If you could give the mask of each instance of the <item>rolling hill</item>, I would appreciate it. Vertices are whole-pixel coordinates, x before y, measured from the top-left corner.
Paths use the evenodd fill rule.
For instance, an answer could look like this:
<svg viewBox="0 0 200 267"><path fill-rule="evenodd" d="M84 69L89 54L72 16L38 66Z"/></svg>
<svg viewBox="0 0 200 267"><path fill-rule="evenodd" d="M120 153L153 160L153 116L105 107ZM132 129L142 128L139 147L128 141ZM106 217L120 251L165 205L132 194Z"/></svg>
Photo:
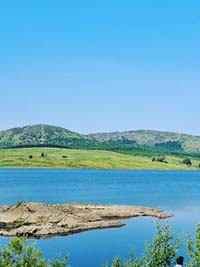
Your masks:
<svg viewBox="0 0 200 267"><path fill-rule="evenodd" d="M126 154L136 154L140 155L153 154L173 154L197 156L200 156L200 136L194 136L190 135L166 132L143 130L123 132L103 133L85 135L68 130L60 127L48 125L35 125L31 126L27 126L19 128L14 128L0 132L0 148L12 148L35 147L54 147L75 149L102 150L114 151Z"/></svg>
<svg viewBox="0 0 200 267"><path fill-rule="evenodd" d="M169 132L154 131L148 130L140 130L136 131L119 132L107 133L100 133L88 135L91 137L100 142L113 143L120 143L127 144L127 147L132 145L139 149L163 152L170 152L188 154L200 154L200 136L195 136L184 134L175 133Z"/></svg>
<svg viewBox="0 0 200 267"><path fill-rule="evenodd" d="M93 138L85 136L80 134L60 127L47 125L34 125L32 126L27 126L20 128L14 128L4 131L0 131L0 148L26 147L36 147L40 146L55 147L76 148L80 148L81 144L86 146L90 143Z"/></svg>

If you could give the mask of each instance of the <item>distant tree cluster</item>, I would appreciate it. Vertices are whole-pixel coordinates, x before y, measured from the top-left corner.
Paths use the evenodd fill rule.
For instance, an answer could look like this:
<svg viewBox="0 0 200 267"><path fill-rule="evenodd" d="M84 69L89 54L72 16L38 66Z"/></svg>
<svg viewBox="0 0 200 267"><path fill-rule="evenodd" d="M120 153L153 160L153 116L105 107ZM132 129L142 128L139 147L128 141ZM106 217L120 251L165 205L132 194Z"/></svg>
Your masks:
<svg viewBox="0 0 200 267"><path fill-rule="evenodd" d="M49 156L47 155L49 154L42 152L40 156L40 157L44 158ZM61 157L65 159L69 157L66 155L61 155L63 156ZM33 155L29 155L29 159L33 159Z"/></svg>
<svg viewBox="0 0 200 267"><path fill-rule="evenodd" d="M168 163L168 161L167 161L165 156L157 156L159 157L154 157L152 158L152 162L159 162L164 163Z"/></svg>
<svg viewBox="0 0 200 267"><path fill-rule="evenodd" d="M176 141L167 141L169 142L156 143L155 146L158 149L164 150L170 152L174 152L178 151L181 152L183 151L182 144L180 142Z"/></svg>

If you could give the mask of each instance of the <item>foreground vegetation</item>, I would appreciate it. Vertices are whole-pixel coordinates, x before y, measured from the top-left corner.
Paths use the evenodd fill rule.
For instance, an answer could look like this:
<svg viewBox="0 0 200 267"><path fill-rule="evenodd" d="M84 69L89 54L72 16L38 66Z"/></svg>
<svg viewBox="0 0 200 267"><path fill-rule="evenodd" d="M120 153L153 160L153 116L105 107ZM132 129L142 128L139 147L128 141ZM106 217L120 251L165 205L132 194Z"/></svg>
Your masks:
<svg viewBox="0 0 200 267"><path fill-rule="evenodd" d="M58 259L54 261L50 261L45 259L42 255L42 254L40 250L35 248L34 244L31 245L27 247L25 245L25 238L13 238L6 248L1 248L0 251L0 267L66 267L67 265L67 258L62 260Z"/></svg>
<svg viewBox="0 0 200 267"><path fill-rule="evenodd" d="M173 234L170 229L168 224L164 225L157 224L157 234L154 238L152 242L147 242L144 254L139 258L134 259L133 253L131 253L129 261L121 261L120 257L116 257L111 265L107 264L104 264L104 267L157 267L155 266L164 267L171 267L175 266L175 261L178 256L179 249L183 244L182 240L185 240L185 244L187 248L187 252L188 262L183 265L189 267L200 267L200 225L197 226L196 231L195 239L194 240L190 237L178 237Z"/></svg>
<svg viewBox="0 0 200 267"><path fill-rule="evenodd" d="M167 155L164 159L158 155L155 159L150 156L145 156L127 155L119 153L107 151L91 150L66 149L58 148L47 148L41 147L39 148L31 148L9 149L0 149L0 167L5 168L11 167L28 168L75 168L102 169L145 169L149 170L153 169L164 170L186 170L199 169L200 159L196 158L191 158L192 165L186 163L188 162L184 162L184 157L178 156L173 156Z"/></svg>
<svg viewBox="0 0 200 267"><path fill-rule="evenodd" d="M164 267L170 267L174 266L176 257L178 256L178 251L181 245L182 245L181 238L176 236L171 232L168 224L164 225L157 224L157 234L154 238L152 242L147 243L146 248L144 254L139 258L135 258L132 252L128 261L121 261L120 257L116 257L111 265L106 263L102 265L105 267L157 267L155 266ZM12 239L6 248L0 248L0 267L67 267L68 265L67 258L63 259L64 260L57 259L54 261L49 261L43 257L40 250L33 245L27 246L25 244L25 238L21 237L17 237ZM195 241L188 237L186 241L187 251L187 255L189 259L185 266L188 267L200 267L200 225L198 225L196 231Z"/></svg>

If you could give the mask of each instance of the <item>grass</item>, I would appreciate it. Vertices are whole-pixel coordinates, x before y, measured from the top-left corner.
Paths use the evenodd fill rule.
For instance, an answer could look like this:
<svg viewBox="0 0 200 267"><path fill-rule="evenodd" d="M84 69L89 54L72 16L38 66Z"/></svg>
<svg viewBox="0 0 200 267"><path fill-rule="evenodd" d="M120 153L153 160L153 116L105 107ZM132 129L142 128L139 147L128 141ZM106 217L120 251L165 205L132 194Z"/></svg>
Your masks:
<svg viewBox="0 0 200 267"><path fill-rule="evenodd" d="M17 208L21 206L26 202L20 200L18 202L17 200L16 207Z"/></svg>
<svg viewBox="0 0 200 267"><path fill-rule="evenodd" d="M143 156L135 156L106 151L90 150L61 149L59 148L24 148L22 149L0 149L0 167L4 168L72 168L105 169L144 169L148 170L152 169L159 170L188 170L199 169L200 159L192 158L193 166L189 167L183 164L182 165L183 158L176 156L166 156L168 163L152 162L151 157ZM48 156L41 157L42 152L43 153ZM32 158L29 156L32 155Z"/></svg>

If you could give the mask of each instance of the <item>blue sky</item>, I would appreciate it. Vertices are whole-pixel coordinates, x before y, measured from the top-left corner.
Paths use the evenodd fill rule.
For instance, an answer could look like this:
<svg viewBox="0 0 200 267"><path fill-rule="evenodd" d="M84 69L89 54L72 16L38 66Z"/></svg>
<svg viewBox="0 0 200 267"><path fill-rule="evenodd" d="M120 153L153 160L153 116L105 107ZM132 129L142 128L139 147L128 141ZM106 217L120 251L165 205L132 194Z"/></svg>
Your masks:
<svg viewBox="0 0 200 267"><path fill-rule="evenodd" d="M199 103L200 95L200 17L199 13L200 5L199 1L173 0L160 1L156 0L100 0L57 0L37 0L21 1L9 0L0 2L0 95L1 99L0 110L0 129L39 123L53 124L84 133L105 131L145 129L166 130L200 135L200 126L198 118L200 114L200 107Z"/></svg>

